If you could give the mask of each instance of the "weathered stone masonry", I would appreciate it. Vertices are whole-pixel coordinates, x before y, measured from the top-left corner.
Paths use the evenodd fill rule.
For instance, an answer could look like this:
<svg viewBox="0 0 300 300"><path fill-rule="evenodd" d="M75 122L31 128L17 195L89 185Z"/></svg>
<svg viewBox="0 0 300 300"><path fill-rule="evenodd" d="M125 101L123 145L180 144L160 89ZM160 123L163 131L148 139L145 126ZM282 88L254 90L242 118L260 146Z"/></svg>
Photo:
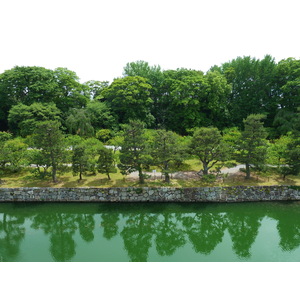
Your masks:
<svg viewBox="0 0 300 300"><path fill-rule="evenodd" d="M93 202L237 202L260 201L279 201L300 200L300 187L296 186L275 186L253 187L238 186L236 187L208 187L186 188L170 188L166 187L156 188L149 187L139 188L126 187L120 188L30 188L0 188L0 202Z"/></svg>

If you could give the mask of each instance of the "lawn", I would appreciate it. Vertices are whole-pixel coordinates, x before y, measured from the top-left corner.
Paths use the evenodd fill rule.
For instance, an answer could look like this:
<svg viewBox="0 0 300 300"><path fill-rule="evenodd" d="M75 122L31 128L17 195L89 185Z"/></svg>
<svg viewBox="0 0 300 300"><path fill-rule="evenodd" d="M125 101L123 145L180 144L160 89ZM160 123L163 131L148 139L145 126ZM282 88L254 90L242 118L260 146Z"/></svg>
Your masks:
<svg viewBox="0 0 300 300"><path fill-rule="evenodd" d="M6 188L21 187L101 187L105 188L112 187L118 187L137 186L141 187L145 186L152 187L161 187L165 186L178 187L220 186L237 186L241 185L250 186L279 185L300 185L300 176L288 176L284 181L274 170L266 173L253 172L251 180L245 180L245 176L242 172L226 175L219 179L211 182L203 180L194 173L202 169L197 160L191 159L193 160L187 160L181 171L184 173L184 178L172 178L169 184L165 183L158 175L155 179L146 179L146 183L142 185L138 183L138 178L133 178L129 176L124 177L119 171L117 173L111 174L111 180L107 179L106 175L102 174L95 174L97 175L88 174L83 176L83 180L79 181L78 176L73 176L72 172L69 171L63 174L59 174L57 183L52 183L51 178L41 179L36 177L29 169L16 173L6 172L2 174L0 187Z"/></svg>

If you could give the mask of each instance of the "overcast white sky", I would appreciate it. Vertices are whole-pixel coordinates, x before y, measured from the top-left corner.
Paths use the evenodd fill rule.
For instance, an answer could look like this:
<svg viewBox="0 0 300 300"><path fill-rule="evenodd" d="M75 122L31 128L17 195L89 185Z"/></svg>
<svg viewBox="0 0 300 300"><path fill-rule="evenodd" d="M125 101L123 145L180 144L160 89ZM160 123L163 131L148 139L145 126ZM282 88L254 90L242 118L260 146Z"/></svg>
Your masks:
<svg viewBox="0 0 300 300"><path fill-rule="evenodd" d="M213 65L223 63L240 56L248 55L258 58L263 58L265 54L270 54L278 60L290 57L300 58L299 19L299 0L250 0L181 0L59 0L0 0L0 73L17 65L24 66L42 66L48 68L65 67L76 72L82 82L89 80L111 80L122 75L122 71L127 62L144 60L153 65L159 65L164 69L174 69L182 67L206 71Z"/></svg>

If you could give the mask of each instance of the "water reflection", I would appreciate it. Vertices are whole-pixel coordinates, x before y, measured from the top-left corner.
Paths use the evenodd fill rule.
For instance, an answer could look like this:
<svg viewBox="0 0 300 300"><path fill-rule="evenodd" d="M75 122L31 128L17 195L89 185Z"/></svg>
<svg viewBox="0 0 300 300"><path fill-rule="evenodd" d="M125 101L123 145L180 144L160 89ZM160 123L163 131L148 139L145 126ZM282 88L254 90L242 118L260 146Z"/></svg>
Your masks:
<svg viewBox="0 0 300 300"><path fill-rule="evenodd" d="M68 204L68 206L59 204L31 205L23 206L4 204L0 204L0 261L19 261L22 243L26 241L26 232L33 229L42 233L49 240L48 249L52 256L54 261L69 261L76 260L76 251L79 245L81 249L88 244L99 248L99 244L110 243L117 241L121 242L126 253L129 261L148 261L151 253L155 252L158 257L171 257L186 247L191 247L195 253L209 257L215 250L218 245L222 245L225 235L230 238L232 251L237 258L249 260L253 254L252 248L263 225L266 218L276 220L280 251L289 251L296 250L300 245L300 204L296 203L285 204L249 203L250 204L212 205L198 204L180 205L170 204L166 205L138 204L125 206L116 204L95 204L91 205L79 204ZM101 257L92 257L92 261L102 261ZM89 260L88 256L85 260Z"/></svg>
<svg viewBox="0 0 300 300"><path fill-rule="evenodd" d="M197 213L191 216L183 217L182 222L186 232L196 252L204 254L208 254L212 252L215 248L222 240L227 223L226 219L222 213L209 213L206 212L202 213Z"/></svg>
<svg viewBox="0 0 300 300"><path fill-rule="evenodd" d="M26 220L20 216L3 213L1 217L0 226L0 261L12 261L18 256L20 247L20 241L24 238L25 234L24 221Z"/></svg>
<svg viewBox="0 0 300 300"><path fill-rule="evenodd" d="M137 213L131 215L127 218L126 223L123 229L120 234L123 239L125 248L131 261L147 261L148 256L148 252L152 244L152 239L155 232L157 221L158 215L146 213L135 214Z"/></svg>
<svg viewBox="0 0 300 300"><path fill-rule="evenodd" d="M226 214L226 224L232 240L233 245L233 249L239 257L247 258L251 256L250 249L255 240L259 230L263 216L262 216L256 211L255 213L247 211L243 211L237 215L231 212Z"/></svg>
<svg viewBox="0 0 300 300"><path fill-rule="evenodd" d="M54 214L51 213L47 214L38 214L33 217L31 227L35 229L42 229L46 235L50 235L50 251L55 261L66 261L70 260L76 254L75 247L75 243L73 239L73 236L77 228L76 215L67 214L61 213L56 213Z"/></svg>

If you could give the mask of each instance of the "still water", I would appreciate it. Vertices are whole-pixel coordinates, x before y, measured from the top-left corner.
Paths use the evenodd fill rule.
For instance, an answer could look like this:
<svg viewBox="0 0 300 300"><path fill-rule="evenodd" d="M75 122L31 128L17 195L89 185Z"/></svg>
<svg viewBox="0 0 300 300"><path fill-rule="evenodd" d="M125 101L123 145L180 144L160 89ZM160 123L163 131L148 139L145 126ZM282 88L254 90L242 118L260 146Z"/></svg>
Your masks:
<svg viewBox="0 0 300 300"><path fill-rule="evenodd" d="M109 261L211 261L300 261L300 202L284 203L189 204L127 204L101 204L97 203L89 204L59 204L55 203L31 204L0 204L0 261L18 262L25 261L33 262L52 261Z"/></svg>

